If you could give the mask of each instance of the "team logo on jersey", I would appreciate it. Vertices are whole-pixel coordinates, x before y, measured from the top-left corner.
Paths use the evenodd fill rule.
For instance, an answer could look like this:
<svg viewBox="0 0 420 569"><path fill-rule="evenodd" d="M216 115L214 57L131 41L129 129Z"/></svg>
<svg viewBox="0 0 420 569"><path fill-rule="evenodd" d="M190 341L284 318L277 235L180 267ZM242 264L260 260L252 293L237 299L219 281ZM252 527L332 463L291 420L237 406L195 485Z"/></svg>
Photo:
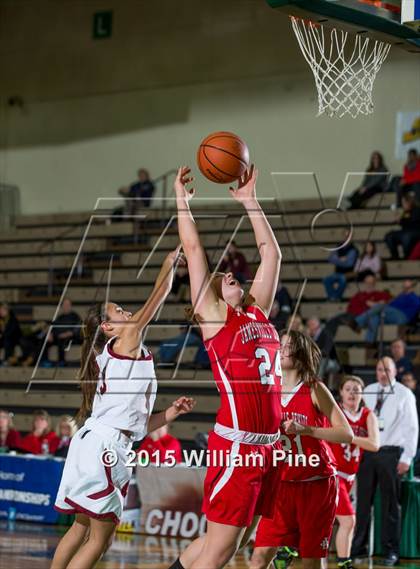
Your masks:
<svg viewBox="0 0 420 569"><path fill-rule="evenodd" d="M308 419L307 415L295 412L290 412L283 410L283 414L282 419L284 421L289 420L293 420L304 425L308 425Z"/></svg>
<svg viewBox="0 0 420 569"><path fill-rule="evenodd" d="M322 541L321 540L320 547L323 549L328 549L329 547L329 539L325 537Z"/></svg>
<svg viewBox="0 0 420 569"><path fill-rule="evenodd" d="M241 325L239 329L242 344L259 339L272 340L279 341L278 334L274 327L271 323L259 322L248 322L248 323Z"/></svg>

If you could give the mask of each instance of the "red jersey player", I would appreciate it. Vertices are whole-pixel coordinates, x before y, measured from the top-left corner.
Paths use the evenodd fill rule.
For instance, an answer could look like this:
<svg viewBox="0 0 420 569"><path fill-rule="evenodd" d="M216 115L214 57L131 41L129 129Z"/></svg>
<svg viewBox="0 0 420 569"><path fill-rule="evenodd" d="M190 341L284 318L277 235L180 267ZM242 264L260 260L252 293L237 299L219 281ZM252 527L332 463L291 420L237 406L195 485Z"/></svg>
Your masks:
<svg viewBox="0 0 420 569"><path fill-rule="evenodd" d="M350 554L355 522L355 514L349 494L359 467L363 449L373 452L379 451L379 435L378 422L374 413L368 408L362 405L362 394L364 387L362 379L356 376L345 376L341 382L340 389L341 407L355 435L352 444L330 444L335 457L339 484L339 497L336 516L339 526L336 537L336 545L338 566L347 569L351 569L352 565Z"/></svg>
<svg viewBox="0 0 420 569"><path fill-rule="evenodd" d="M291 546L298 549L305 569L314 569L321 566L321 559L327 556L335 515L337 499L337 483L331 453L326 441L341 443L351 443L353 436L347 420L325 385L315 378L322 354L316 344L307 336L300 332L291 330L281 337L281 361L283 370L282 403L283 420L281 431L282 448L286 455L284 463L280 466L281 478L274 517L263 517L258 526L254 551L251 561L251 569L264 569L268 567L279 546Z"/></svg>
<svg viewBox="0 0 420 569"><path fill-rule="evenodd" d="M244 206L254 231L261 261L247 298L232 273L211 275L197 229L189 207L189 200L194 193L185 187L191 181L189 168L180 168L175 183L175 189L178 212L178 229L189 271L194 318L199 323L221 399L215 427L209 438L210 457L219 452L227 462L209 463L205 480L203 508L208 522L206 535L193 542L173 565L174 568L202 569L206 567L217 569L223 567L234 554L246 530L258 515L271 513L274 482L277 470L273 465L281 418L280 395L280 346L278 333L268 319L276 290L280 270L281 254L273 232L256 198L255 189L257 172L252 166L239 181L237 189L230 188L232 197Z"/></svg>

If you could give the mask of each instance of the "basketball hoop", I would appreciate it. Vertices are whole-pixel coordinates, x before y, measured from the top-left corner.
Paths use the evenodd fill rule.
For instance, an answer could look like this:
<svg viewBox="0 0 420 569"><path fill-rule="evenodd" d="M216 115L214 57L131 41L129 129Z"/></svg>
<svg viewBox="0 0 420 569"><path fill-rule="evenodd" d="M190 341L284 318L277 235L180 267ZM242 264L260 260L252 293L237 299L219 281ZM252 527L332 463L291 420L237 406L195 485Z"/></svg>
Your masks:
<svg viewBox="0 0 420 569"><path fill-rule="evenodd" d="M372 90L377 75L390 50L391 45L383 42L363 37L359 34L354 37L354 47L349 40L349 34L343 30L332 29L329 38L322 25L291 16L292 26L302 52L314 75L318 96L319 109L318 116L324 113L330 116L341 117L348 113L354 118L361 114L367 115L373 112Z"/></svg>

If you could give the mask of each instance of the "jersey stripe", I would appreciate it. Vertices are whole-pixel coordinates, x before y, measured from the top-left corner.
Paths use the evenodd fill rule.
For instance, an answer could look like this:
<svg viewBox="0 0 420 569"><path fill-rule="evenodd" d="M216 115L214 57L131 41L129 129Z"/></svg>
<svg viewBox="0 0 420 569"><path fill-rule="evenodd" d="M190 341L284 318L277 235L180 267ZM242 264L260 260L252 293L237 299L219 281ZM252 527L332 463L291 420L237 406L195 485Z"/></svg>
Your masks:
<svg viewBox="0 0 420 569"><path fill-rule="evenodd" d="M240 455L239 454L240 444L239 442L233 442L231 450L229 457L230 463L214 488L209 500L212 501L214 498L223 488L228 482L234 472L235 464L234 464L236 456Z"/></svg>
<svg viewBox="0 0 420 569"><path fill-rule="evenodd" d="M220 363L217 359L217 355L213 349L216 360L219 372L228 398L233 426L235 429L239 430L239 426L236 408L235 404L234 395L228 379L225 374L223 369L220 364Z"/></svg>

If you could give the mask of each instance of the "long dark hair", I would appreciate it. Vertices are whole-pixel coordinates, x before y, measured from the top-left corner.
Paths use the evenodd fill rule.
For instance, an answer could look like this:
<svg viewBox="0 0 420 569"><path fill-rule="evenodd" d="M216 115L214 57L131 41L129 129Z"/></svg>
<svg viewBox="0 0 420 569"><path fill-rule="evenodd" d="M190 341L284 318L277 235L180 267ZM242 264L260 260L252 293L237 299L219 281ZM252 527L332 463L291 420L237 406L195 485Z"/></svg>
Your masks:
<svg viewBox="0 0 420 569"><path fill-rule="evenodd" d="M85 420L92 410L93 401L96 391L98 376L98 366L96 362L96 355L102 351L108 339L100 326L102 322L107 320L106 311L106 306L102 303L98 303L90 308L84 321L83 332L83 341L81 351L81 365L78 373L78 377L82 394L82 404L75 417L75 420L79 426Z"/></svg>
<svg viewBox="0 0 420 569"><path fill-rule="evenodd" d="M372 172L380 169L384 169L387 170L387 167L385 166L384 159L383 155L379 152L378 151L374 151L371 155L369 165L367 169L367 172ZM378 156L379 163L378 168L374 168L374 156Z"/></svg>
<svg viewBox="0 0 420 569"><path fill-rule="evenodd" d="M290 344L291 356L294 365L301 379L307 386L312 387L319 381L318 376L318 371L322 356L321 351L315 342L306 334L300 331L283 329L279 334L280 338L286 336L289 340Z"/></svg>
<svg viewBox="0 0 420 569"><path fill-rule="evenodd" d="M363 250L362 258L366 256L368 256L367 249L368 244L372 245L372 252L369 256L369 258L373 258L376 255L377 251L376 247L375 242L367 240Z"/></svg>

